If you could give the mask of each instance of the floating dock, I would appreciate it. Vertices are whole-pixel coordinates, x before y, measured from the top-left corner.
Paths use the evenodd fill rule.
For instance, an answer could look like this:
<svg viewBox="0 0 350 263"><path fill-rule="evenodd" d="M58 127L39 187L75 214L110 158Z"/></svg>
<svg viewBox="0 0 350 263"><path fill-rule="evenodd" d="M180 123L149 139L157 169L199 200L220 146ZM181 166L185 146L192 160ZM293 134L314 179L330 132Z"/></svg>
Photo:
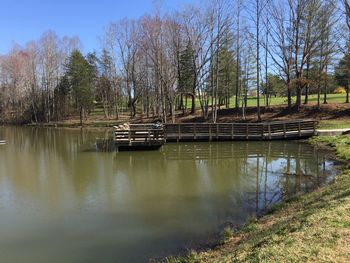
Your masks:
<svg viewBox="0 0 350 263"><path fill-rule="evenodd" d="M298 139L305 139L317 135L317 130L318 122L313 120L305 120L301 121L286 121L255 123L195 123L173 124L166 124L162 125L156 124L133 124L123 125L116 127L115 136L115 140L118 150L151 150L158 149L166 142L199 141L226 141L273 140Z"/></svg>

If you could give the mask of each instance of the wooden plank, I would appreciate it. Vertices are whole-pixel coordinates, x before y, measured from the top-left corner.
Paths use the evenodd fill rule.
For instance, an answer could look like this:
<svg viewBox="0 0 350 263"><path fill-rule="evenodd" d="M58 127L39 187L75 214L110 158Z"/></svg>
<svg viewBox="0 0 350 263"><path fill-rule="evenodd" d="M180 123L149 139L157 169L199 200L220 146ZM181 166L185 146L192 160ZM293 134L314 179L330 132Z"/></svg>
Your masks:
<svg viewBox="0 0 350 263"><path fill-rule="evenodd" d="M130 125L130 130L117 130L114 137L116 142L126 143L125 141L129 143L147 143L161 141L159 142L170 141L181 141L185 140L189 141L206 140L247 140L266 140L308 137L314 135L316 131L317 122L313 121L288 121L286 122L247 123L221 123L211 124L203 123L199 124L195 123L177 124L168 124L164 125L164 130L154 127L158 127L152 124Z"/></svg>

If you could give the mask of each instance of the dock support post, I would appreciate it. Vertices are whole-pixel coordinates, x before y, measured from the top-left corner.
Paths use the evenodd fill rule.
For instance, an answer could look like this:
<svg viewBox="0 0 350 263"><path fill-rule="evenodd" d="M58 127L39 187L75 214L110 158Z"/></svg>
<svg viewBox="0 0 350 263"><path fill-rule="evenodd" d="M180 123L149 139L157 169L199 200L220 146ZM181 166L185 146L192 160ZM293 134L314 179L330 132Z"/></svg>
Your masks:
<svg viewBox="0 0 350 263"><path fill-rule="evenodd" d="M315 137L317 135L316 128L316 123L314 120L313 125L313 133Z"/></svg>
<svg viewBox="0 0 350 263"><path fill-rule="evenodd" d="M219 124L216 124L216 139L218 142L219 136Z"/></svg>
<svg viewBox="0 0 350 263"><path fill-rule="evenodd" d="M231 139L234 140L234 125L232 122L231 129Z"/></svg>
<svg viewBox="0 0 350 263"><path fill-rule="evenodd" d="M249 125L247 122L246 127L246 140L250 139L249 138Z"/></svg>
<svg viewBox="0 0 350 263"><path fill-rule="evenodd" d="M209 133L209 141L212 141L212 133L211 128L212 128L211 124L208 125Z"/></svg>
<svg viewBox="0 0 350 263"><path fill-rule="evenodd" d="M196 133L196 125L195 123L193 128L194 130L194 140L196 141L197 138Z"/></svg>

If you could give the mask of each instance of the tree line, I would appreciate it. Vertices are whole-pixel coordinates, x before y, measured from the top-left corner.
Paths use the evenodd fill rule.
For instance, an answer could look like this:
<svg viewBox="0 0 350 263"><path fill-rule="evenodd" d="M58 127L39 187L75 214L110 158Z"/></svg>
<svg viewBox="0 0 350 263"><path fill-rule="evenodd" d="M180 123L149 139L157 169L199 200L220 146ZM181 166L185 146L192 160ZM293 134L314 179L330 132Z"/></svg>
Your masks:
<svg viewBox="0 0 350 263"><path fill-rule="evenodd" d="M158 7L153 14L148 14L136 20L127 18L109 24L100 38L101 45L100 49L83 55L81 41L76 37L58 37L53 31L45 32L39 40L29 42L23 47L15 44L7 54L0 57L0 119L21 122L47 122L61 120L73 114L79 114L81 123L98 104L106 118L119 118L121 114L128 114L132 118L137 116L158 118L164 122L175 122L176 112L189 111L193 114L198 107L204 118L216 122L218 109L225 107L240 110L244 119L249 94L255 93L257 101L257 120L261 119L260 107L268 107L272 96L286 96L289 110L294 108L298 111L303 103L308 104L310 94L317 94L317 107L327 102L327 95L335 90L335 85L342 85L347 93L345 102L349 104L350 66L350 5L348 0L216 0L194 5L188 5L182 9L165 13Z"/></svg>

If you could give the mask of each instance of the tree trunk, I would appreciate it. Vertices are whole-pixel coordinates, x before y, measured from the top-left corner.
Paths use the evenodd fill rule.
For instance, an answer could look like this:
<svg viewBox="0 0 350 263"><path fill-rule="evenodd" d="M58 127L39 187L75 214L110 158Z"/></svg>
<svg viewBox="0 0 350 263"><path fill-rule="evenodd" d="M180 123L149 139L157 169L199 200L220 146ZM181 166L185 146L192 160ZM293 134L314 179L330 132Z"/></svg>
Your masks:
<svg viewBox="0 0 350 263"><path fill-rule="evenodd" d="M328 89L327 85L328 87L328 76L327 78L328 70L328 66L326 63L325 72L324 88L324 99L323 104L328 104L327 97Z"/></svg>
<svg viewBox="0 0 350 263"><path fill-rule="evenodd" d="M290 111L292 107L291 91L290 87L290 83L288 81L287 86L287 94L288 106L288 110Z"/></svg>
<svg viewBox="0 0 350 263"><path fill-rule="evenodd" d="M308 56L307 62L306 75L307 83L305 89L305 98L304 103L305 105L308 104L309 92L309 77L310 63L310 59Z"/></svg>
<svg viewBox="0 0 350 263"><path fill-rule="evenodd" d="M83 122L84 114L84 110L83 106L80 106L80 126L83 127Z"/></svg>
<svg viewBox="0 0 350 263"><path fill-rule="evenodd" d="M257 115L258 121L261 121L260 102L260 64L259 66L260 60L260 51L259 32L260 28L259 27L260 14L260 9L259 0L256 0L256 43L256 57L257 83Z"/></svg>
<svg viewBox="0 0 350 263"><path fill-rule="evenodd" d="M320 101L321 99L320 96L321 98L320 84L320 80L318 81L317 92L317 107L319 111L321 107L320 105Z"/></svg>
<svg viewBox="0 0 350 263"><path fill-rule="evenodd" d="M136 100L132 100L131 105L131 117L134 118L135 118L136 114Z"/></svg>
<svg viewBox="0 0 350 263"><path fill-rule="evenodd" d="M301 102L301 88L299 83L296 91L296 108L298 112L300 110Z"/></svg>

